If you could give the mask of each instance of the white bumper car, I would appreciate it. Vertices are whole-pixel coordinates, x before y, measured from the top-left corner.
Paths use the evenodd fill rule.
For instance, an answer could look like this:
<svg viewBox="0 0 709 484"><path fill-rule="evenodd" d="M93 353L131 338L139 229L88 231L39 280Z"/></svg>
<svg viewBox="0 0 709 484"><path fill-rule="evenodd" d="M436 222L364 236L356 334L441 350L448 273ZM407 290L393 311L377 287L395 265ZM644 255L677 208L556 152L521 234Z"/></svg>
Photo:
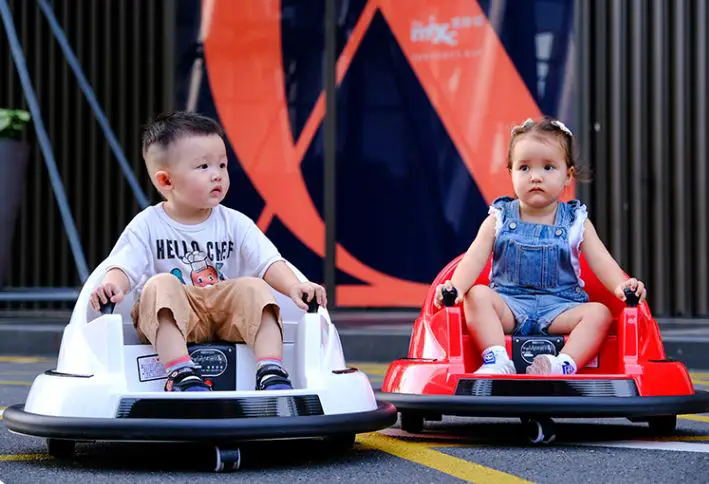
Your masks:
<svg viewBox="0 0 709 484"><path fill-rule="evenodd" d="M368 378L363 372L346 366L339 337L326 309L315 305L306 313L284 295L275 293L282 314L284 329L283 361L293 384L294 390L255 391L255 357L245 344L221 342L187 345L191 356L202 368L202 375L212 383L213 392L164 392L165 373L152 346L139 343L130 316L133 297L129 294L111 311L110 307L100 316L88 307L89 295L105 274L105 262L95 270L83 287L63 336L56 369L37 376L32 385L26 403L8 407L4 413L4 424L14 433L47 438L48 453L58 458L73 455L75 441L200 442L215 445L216 471L239 467L238 441L298 438L324 438L339 446L351 446L357 433L374 431L394 425L397 415L393 405L376 400ZM305 278L294 268L300 279Z"/></svg>

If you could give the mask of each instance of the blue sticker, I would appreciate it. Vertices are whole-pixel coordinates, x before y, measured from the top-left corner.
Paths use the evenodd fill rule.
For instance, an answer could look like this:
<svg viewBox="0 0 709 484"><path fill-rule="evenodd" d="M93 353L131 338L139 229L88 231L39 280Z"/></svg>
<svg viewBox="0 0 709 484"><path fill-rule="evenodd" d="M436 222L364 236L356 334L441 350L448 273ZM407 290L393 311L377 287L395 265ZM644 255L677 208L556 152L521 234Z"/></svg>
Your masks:
<svg viewBox="0 0 709 484"><path fill-rule="evenodd" d="M496 360L494 352L490 351L483 353L483 363L486 364L493 364L497 361Z"/></svg>

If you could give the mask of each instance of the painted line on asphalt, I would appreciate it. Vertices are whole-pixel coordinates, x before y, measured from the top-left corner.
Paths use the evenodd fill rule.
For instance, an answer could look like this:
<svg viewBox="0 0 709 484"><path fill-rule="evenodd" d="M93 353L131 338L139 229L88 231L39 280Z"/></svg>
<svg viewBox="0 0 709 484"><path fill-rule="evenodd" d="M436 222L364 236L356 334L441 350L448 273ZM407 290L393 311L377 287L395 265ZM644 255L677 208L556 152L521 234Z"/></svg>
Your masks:
<svg viewBox="0 0 709 484"><path fill-rule="evenodd" d="M356 441L368 448L382 451L408 461L431 468L443 473L469 482L484 483L505 483L514 484L531 482L513 475L434 450L435 443L408 442L378 433L359 434Z"/></svg>
<svg viewBox="0 0 709 484"><path fill-rule="evenodd" d="M353 362L347 364L351 366L357 368L367 374L384 376L386 373L389 365L385 364L369 363L357 363Z"/></svg>
<svg viewBox="0 0 709 484"><path fill-rule="evenodd" d="M25 461L44 460L52 458L46 454L11 454L9 455L0 455L0 461Z"/></svg>
<svg viewBox="0 0 709 484"><path fill-rule="evenodd" d="M0 356L0 362L19 363L23 364L32 363L37 363L50 361L50 358L38 357L16 356L8 356L2 355L4 356Z"/></svg>
<svg viewBox="0 0 709 484"><path fill-rule="evenodd" d="M31 386L32 382L28 381L24 381L4 380L0 380L0 385L13 386Z"/></svg>
<svg viewBox="0 0 709 484"><path fill-rule="evenodd" d="M478 438L466 435L459 435L440 433L427 432L419 434L411 434L398 428L388 428L379 431L379 433L390 437L418 443L424 443L436 447L463 447L467 446L474 447L484 445L497 445L503 442L502 440L496 440L493 438ZM624 440L635 442L661 442L668 443L691 442L709 442L709 435L675 435L664 437L638 437ZM577 441L558 441L562 445L576 445ZM586 443L593 443L593 441L581 442L579 445ZM505 443L510 443L505 439Z"/></svg>
<svg viewBox="0 0 709 484"><path fill-rule="evenodd" d="M678 415L678 418L686 420L699 421L697 422L709 423L709 416L704 415L686 414L684 415Z"/></svg>
<svg viewBox="0 0 709 484"><path fill-rule="evenodd" d="M584 442L569 444L570 445L601 447L623 448L632 449L657 450L687 452L709 453L709 445L689 442L665 441L609 441L607 442Z"/></svg>

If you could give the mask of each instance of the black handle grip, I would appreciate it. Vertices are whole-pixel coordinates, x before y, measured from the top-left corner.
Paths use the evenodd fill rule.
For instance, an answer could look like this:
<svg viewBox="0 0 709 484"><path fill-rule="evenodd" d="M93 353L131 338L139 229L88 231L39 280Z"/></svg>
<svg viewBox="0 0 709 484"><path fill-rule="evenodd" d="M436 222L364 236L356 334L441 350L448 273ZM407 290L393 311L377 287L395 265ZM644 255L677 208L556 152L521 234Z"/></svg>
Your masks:
<svg viewBox="0 0 709 484"><path fill-rule="evenodd" d="M115 303L114 303L109 300L108 302L104 304L100 304L100 312L103 314L112 314L114 310L115 306Z"/></svg>
<svg viewBox="0 0 709 484"><path fill-rule="evenodd" d="M628 288L624 289L624 291L626 299L626 305L630 307L637 307L639 303L639 298L632 289Z"/></svg>
<svg viewBox="0 0 709 484"><path fill-rule="evenodd" d="M442 297L444 306L450 307L454 305L458 295L457 290L454 286L451 290L442 289Z"/></svg>
<svg viewBox="0 0 709 484"><path fill-rule="evenodd" d="M304 294L302 298L303 302L307 304L308 308L307 312L310 313L317 313L318 311L319 306L316 298L314 294L311 301L307 301L308 294Z"/></svg>

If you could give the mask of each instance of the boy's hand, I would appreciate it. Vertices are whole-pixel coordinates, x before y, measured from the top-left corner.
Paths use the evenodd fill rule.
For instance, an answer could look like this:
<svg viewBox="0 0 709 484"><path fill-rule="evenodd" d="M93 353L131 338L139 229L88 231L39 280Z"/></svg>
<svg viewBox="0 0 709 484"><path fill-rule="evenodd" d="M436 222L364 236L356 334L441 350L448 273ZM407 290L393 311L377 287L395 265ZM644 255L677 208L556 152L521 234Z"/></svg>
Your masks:
<svg viewBox="0 0 709 484"><path fill-rule="evenodd" d="M444 283L437 286L435 292L434 303L435 307L440 308L442 307L443 299L442 293L443 289L450 291L453 289L457 290L457 295L454 304L459 304L463 300L463 296L462 292L456 289L450 280L449 280Z"/></svg>
<svg viewBox="0 0 709 484"><path fill-rule="evenodd" d="M307 311L309 306L303 302L303 296L307 295L306 300L310 302L314 297L320 306L326 307L327 303L326 292L322 286L311 282L297 283L291 287L289 295L298 307Z"/></svg>
<svg viewBox="0 0 709 484"><path fill-rule="evenodd" d="M646 296L647 292L644 283L635 278L631 278L626 281L618 286L615 291L616 296L624 302L626 298L624 291L626 288L630 288L639 298L639 304L642 303Z"/></svg>
<svg viewBox="0 0 709 484"><path fill-rule="evenodd" d="M109 282L100 285L91 293L90 302L91 307L98 313L100 310L100 306L107 303L109 300L117 305L123 298L124 294L121 288L113 283Z"/></svg>

